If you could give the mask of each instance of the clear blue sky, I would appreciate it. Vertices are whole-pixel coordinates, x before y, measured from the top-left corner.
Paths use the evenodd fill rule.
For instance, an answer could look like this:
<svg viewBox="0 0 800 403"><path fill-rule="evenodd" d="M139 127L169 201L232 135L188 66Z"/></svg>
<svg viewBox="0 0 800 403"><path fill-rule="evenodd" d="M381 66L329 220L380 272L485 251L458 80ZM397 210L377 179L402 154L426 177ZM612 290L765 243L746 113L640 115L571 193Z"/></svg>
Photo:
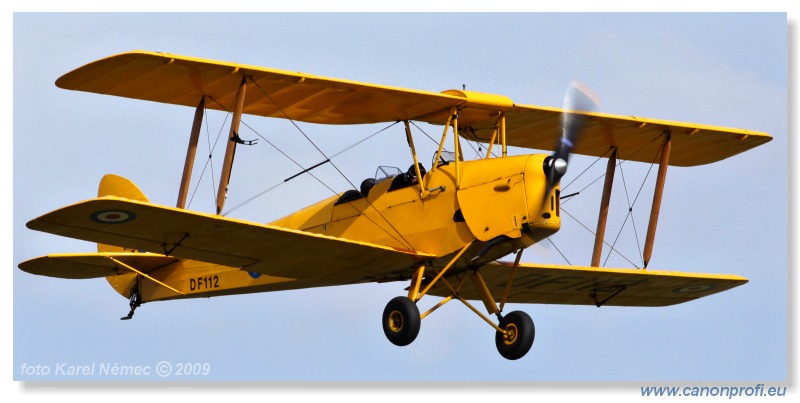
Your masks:
<svg viewBox="0 0 800 403"><path fill-rule="evenodd" d="M787 96L787 15L783 14L187 14L16 14L14 18L14 174L13 245L14 380L73 380L62 377L22 376L21 365L91 364L154 365L161 361L210 363L213 373L193 380L308 381L370 381L681 382L780 382L787 379L788 157ZM102 280L73 281L33 276L17 270L18 262L49 253L94 251L94 245L25 229L26 221L56 208L93 197L102 174L115 173L132 179L154 203L172 205L175 201L193 109L56 89L54 82L59 76L90 61L137 48L293 70L334 77L434 91L460 87L510 96L517 103L559 106L567 83L580 78L603 98L599 111L751 129L771 133L776 139L755 150L709 166L670 169L651 269L738 274L751 279L747 285L712 297L672 307L644 309L528 305L512 307L530 313L536 324L536 341L529 355L512 363L497 355L493 330L460 304L449 304L424 321L417 341L402 349L387 342L380 328L380 315L387 300L403 293L404 284L370 285L144 304L131 322L117 319L127 313L127 303ZM278 182L294 169L265 145L238 150L228 207ZM330 195L328 190L309 179L279 188L230 215L265 223ZM336 161L355 184L380 165L407 167L411 161L399 128ZM307 166L321 160L295 130L281 121L244 117L262 135L275 136ZM303 125L305 131L330 155L383 126L339 128ZM562 232L553 240L574 264L588 264L592 238L575 222L564 220ZM588 193L566 207L593 228L599 196ZM551 246L525 252L524 261L565 263ZM211 212L210 184L205 177L192 208ZM636 212L641 237L652 192L648 186ZM648 165L631 164L629 181L645 175ZM623 231L623 241L636 255L635 238ZM578 158L568 177L594 160ZM346 190L346 182L325 171L336 188ZM215 115L209 130L215 137L223 117ZM84 377L88 380L141 379ZM433 136L440 129L422 125Z"/></svg>

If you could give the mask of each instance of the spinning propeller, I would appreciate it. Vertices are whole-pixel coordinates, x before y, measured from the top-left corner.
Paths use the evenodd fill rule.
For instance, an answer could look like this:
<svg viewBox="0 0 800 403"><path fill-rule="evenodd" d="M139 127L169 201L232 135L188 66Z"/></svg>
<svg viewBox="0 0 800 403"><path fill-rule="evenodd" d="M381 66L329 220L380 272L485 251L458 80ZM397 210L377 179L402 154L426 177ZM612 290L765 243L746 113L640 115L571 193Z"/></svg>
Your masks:
<svg viewBox="0 0 800 403"><path fill-rule="evenodd" d="M585 86L580 82L572 81L565 95L562 118L562 135L552 155L546 158L543 167L547 183L545 195L545 200L550 193L567 171L570 154L578 141L587 116L579 112L591 112L595 110L599 99Z"/></svg>

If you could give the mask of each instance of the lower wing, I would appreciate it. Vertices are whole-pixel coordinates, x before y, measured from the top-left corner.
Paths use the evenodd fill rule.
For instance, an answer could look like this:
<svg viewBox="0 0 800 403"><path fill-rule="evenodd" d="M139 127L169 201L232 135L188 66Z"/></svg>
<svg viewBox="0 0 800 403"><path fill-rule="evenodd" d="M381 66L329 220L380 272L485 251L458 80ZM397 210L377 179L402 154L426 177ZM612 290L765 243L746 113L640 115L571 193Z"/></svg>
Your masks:
<svg viewBox="0 0 800 403"><path fill-rule="evenodd" d="M145 202L108 196L82 202L62 208L30 221L27 226L32 229L83 240L161 255L162 259L189 259L276 277L303 280L304 287L348 284L365 282L394 273L409 273L422 262L436 256L420 252L404 251L379 245L316 234L157 205ZM95 257L77 256L72 259L39 258L19 265L24 270L46 275L97 277L112 275L116 263ZM144 264L154 264L158 261L151 259Z"/></svg>
<svg viewBox="0 0 800 403"><path fill-rule="evenodd" d="M515 271L512 263L494 262L481 268L480 271L495 301L500 301L505 293L510 276L514 273L513 281L506 301L510 303L526 303L610 306L667 306L690 301L724 291L746 283L748 279L736 275L691 273L637 269L623 269L522 263ZM479 300L480 296L471 282L465 280L459 294L462 298ZM430 293L442 296L449 295L449 289L438 288Z"/></svg>

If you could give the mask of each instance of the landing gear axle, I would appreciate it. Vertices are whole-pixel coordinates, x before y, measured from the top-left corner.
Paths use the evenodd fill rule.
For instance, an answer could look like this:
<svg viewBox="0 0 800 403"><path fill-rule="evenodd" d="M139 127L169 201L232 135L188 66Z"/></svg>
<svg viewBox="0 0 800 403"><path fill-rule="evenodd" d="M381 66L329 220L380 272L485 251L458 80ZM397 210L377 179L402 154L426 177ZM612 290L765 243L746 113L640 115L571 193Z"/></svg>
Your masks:
<svg viewBox="0 0 800 403"><path fill-rule="evenodd" d="M531 348L535 337L535 331L534 324L529 315L521 311L514 311L501 318L499 327L505 330L505 334L497 331L495 337L496 346L499 353L505 358L511 360L516 360L523 357Z"/></svg>

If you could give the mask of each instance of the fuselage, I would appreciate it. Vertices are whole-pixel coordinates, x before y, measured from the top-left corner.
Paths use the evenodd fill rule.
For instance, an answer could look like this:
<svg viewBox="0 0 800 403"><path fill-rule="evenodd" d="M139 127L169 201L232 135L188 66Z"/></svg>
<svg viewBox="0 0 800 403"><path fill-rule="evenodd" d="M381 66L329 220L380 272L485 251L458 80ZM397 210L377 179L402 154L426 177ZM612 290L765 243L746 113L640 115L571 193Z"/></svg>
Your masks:
<svg viewBox="0 0 800 403"><path fill-rule="evenodd" d="M352 190L321 201L275 221L271 225L386 246L399 250L428 253L439 257L426 263L432 274L447 265L458 252L470 245L449 272L454 274L478 267L533 244L556 232L560 228L559 205L559 189L556 185L547 196L543 166L546 155L537 154L498 158L442 164L423 175L421 181L407 174L378 178L367 192ZM151 281L138 282L143 301L205 297L304 288L310 286L299 279L262 275L237 268L189 260L180 260L149 274L186 294L180 295ZM120 294L127 297L138 280L135 275L110 277L109 281ZM390 281L407 280L416 268L409 268L408 272L392 274L372 281Z"/></svg>

